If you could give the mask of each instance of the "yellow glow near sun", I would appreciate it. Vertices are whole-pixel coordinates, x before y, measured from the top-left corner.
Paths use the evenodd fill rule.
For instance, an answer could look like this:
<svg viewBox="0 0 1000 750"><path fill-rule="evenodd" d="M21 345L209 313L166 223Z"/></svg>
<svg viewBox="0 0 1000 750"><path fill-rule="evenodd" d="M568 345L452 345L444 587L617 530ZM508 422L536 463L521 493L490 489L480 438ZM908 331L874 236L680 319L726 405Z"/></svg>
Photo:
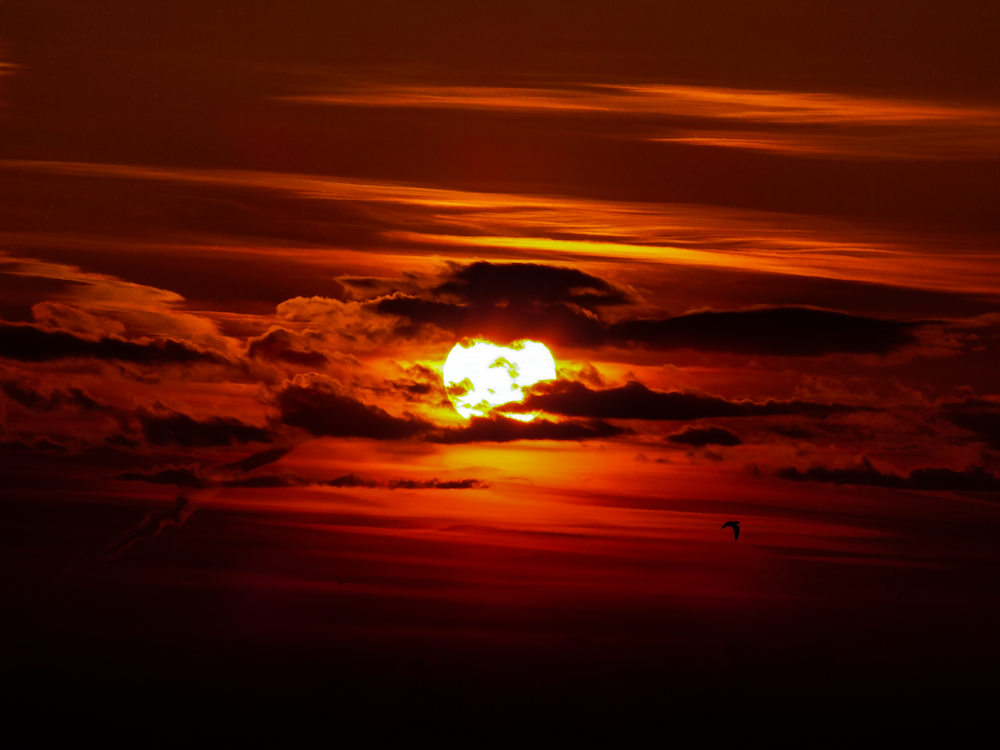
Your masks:
<svg viewBox="0 0 1000 750"><path fill-rule="evenodd" d="M522 389L543 380L556 379L555 363L551 354L543 344L531 341L519 341L507 348L485 342L477 342L468 348L458 344L450 352L443 368L444 381L451 401L462 417L485 416L496 406L522 400L524 396ZM516 415L511 413L510 417L531 422L535 414Z"/></svg>

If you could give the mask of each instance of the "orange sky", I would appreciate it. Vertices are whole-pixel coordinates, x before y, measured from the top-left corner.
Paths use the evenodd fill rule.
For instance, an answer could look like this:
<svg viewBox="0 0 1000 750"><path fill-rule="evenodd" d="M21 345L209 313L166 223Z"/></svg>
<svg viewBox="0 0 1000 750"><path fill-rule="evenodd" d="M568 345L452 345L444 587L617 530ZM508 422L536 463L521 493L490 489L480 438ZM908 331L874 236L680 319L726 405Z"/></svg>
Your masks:
<svg viewBox="0 0 1000 750"><path fill-rule="evenodd" d="M602 704L617 718L659 699L699 710L802 704L795 683L852 708L852 692L944 701L935 685L960 683L962 696L985 700L979 677L998 662L995 533L1000 522L1000 279L996 9L849 3L836 12L775 0L751 9L729 3L519 4L489 9L448 2L357 7L317 2L142 3L15 0L0 4L0 457L7 525L4 577L14 612L5 660L39 695L70 696L85 673L99 694L124 700L123 683L163 696L196 683L198 696L287 705L338 699L362 713L374 709L350 686L386 687L386 707L443 700L508 708L515 693L559 713ZM469 422L449 402L441 367L455 343L543 341L554 355L558 377L525 390L526 423L513 405ZM932 665L919 680L903 668L916 647ZM744 682L747 663L763 674L757 691ZM740 540L721 524L740 520Z"/></svg>

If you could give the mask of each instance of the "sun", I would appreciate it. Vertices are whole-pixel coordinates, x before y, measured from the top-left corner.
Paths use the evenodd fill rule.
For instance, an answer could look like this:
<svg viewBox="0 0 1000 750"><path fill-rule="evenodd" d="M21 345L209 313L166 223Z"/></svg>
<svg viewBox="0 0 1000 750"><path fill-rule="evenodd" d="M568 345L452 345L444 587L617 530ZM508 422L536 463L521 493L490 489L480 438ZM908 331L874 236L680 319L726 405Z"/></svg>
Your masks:
<svg viewBox="0 0 1000 750"><path fill-rule="evenodd" d="M554 359L545 345L538 342L528 341L515 342L509 347L501 347L481 340L468 347L458 344L449 353L443 369L444 380L448 395L459 414L464 417L485 416L496 406L522 400L524 396L522 389L543 380L551 380L556 378ZM515 415L507 415L527 422L535 418L533 414Z"/></svg>

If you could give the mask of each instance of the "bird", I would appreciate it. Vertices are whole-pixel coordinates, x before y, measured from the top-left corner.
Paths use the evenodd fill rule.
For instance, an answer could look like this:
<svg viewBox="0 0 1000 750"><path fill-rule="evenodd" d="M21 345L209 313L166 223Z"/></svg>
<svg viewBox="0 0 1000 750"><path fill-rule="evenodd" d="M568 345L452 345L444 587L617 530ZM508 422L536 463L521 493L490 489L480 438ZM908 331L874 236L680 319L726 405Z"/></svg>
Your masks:
<svg viewBox="0 0 1000 750"><path fill-rule="evenodd" d="M722 525L721 529L728 527L732 528L734 532L734 541L738 540L740 532L739 521L728 521Z"/></svg>

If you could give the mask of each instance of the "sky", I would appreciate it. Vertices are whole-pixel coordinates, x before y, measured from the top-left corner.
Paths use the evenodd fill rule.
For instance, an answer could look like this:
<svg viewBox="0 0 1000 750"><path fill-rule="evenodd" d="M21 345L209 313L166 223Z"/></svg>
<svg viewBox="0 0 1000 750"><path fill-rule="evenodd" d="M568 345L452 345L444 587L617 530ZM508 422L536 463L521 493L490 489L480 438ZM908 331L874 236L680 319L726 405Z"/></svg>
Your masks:
<svg viewBox="0 0 1000 750"><path fill-rule="evenodd" d="M844 2L822 7L793 2L425 2L6 0L0 6L0 472L4 493L5 673L30 700L183 698L188 705L345 705L358 716L445 706L468 717L601 714L647 718L665 702L689 714L715 707L838 705L850 709L946 702L960 709L996 694L985 678L997 665L1000 499L1000 10L992 3ZM556 377L520 388L520 401L462 416L452 403L463 388L442 378L449 351L476 343L542 342L553 355Z"/></svg>

